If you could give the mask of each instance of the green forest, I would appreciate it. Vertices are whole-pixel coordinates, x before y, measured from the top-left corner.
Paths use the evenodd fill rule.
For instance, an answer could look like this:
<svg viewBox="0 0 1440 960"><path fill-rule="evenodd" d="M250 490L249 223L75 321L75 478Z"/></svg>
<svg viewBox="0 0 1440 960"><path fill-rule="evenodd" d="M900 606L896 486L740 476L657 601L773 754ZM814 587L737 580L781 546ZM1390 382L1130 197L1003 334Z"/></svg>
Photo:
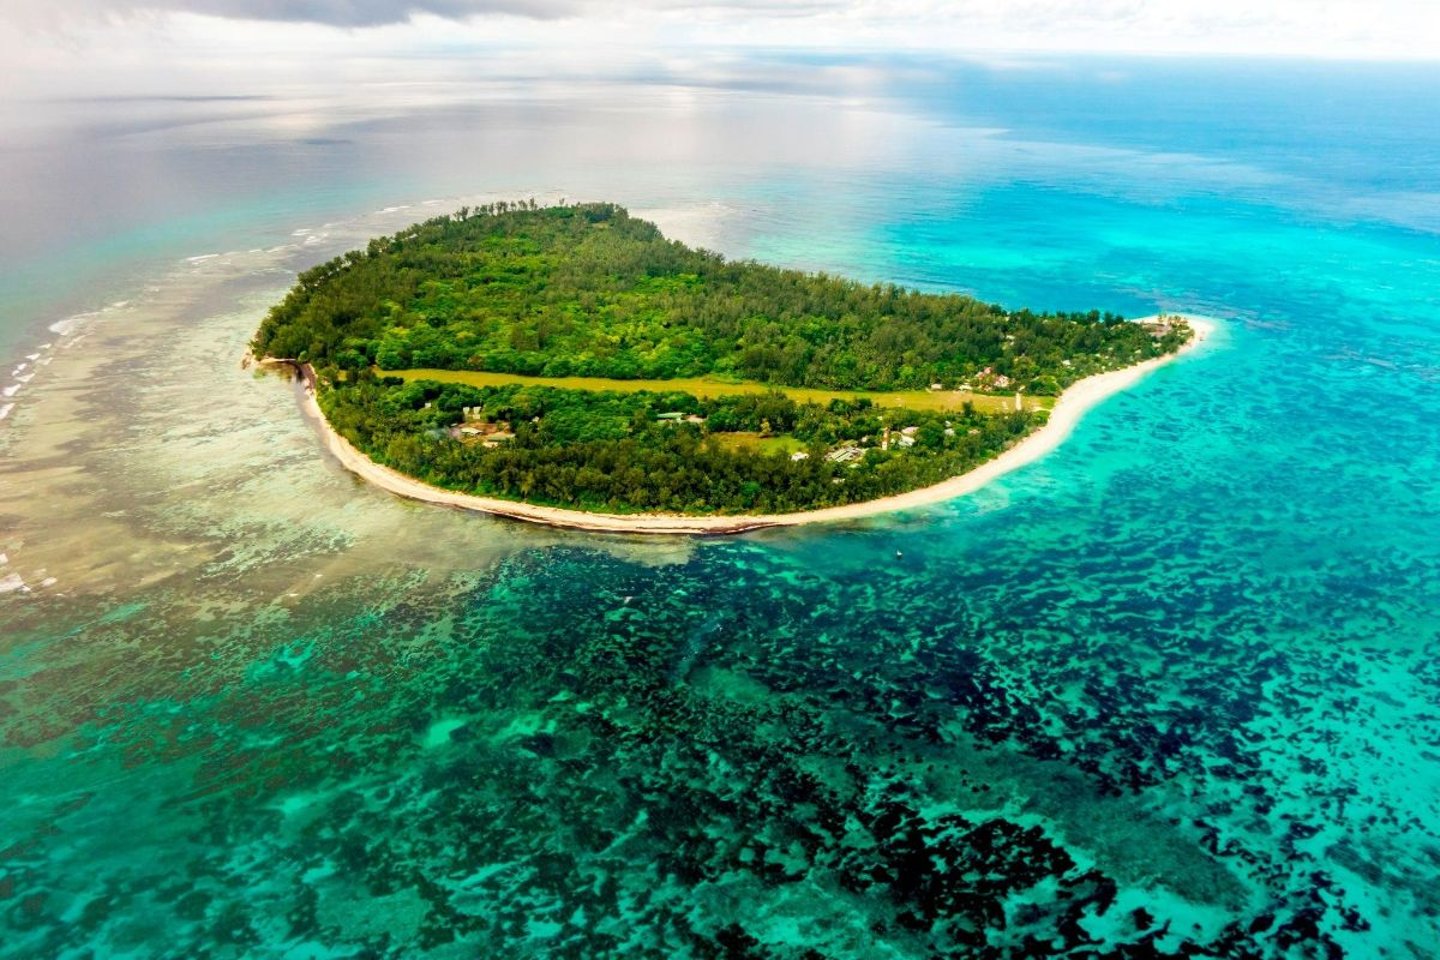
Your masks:
<svg viewBox="0 0 1440 960"><path fill-rule="evenodd" d="M251 346L255 356L290 359L314 368L321 407L333 426L373 459L438 486L499 497L611 512L737 513L800 510L867 500L937 482L989 459L1044 421L1043 410L979 413L967 402L942 411L873 405L867 401L796 402L784 387L882 391L925 389L1052 396L1082 377L1177 350L1190 334L1182 322L1151 330L1113 315L1013 312L957 294L931 294L742 262L666 240L655 226L610 203L539 208L533 201L461 210L408 228L301 274L295 288L266 316ZM625 380L706 377L771 385L770 391L705 399L683 392L578 390L533 383L479 387L386 375L415 368L483 371L544 377L594 376Z"/></svg>

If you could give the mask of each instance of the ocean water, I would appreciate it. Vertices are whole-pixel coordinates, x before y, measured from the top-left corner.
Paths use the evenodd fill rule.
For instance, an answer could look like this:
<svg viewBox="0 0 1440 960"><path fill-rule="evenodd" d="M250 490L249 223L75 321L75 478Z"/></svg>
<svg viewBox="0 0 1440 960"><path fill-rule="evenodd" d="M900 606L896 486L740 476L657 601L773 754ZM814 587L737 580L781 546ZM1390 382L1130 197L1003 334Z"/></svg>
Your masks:
<svg viewBox="0 0 1440 960"><path fill-rule="evenodd" d="M1440 957L1440 132L1428 99L1440 74L1422 67L1095 60L977 63L779 58L751 61L719 87L659 78L579 89L498 83L450 90L421 105L352 99L56 104L0 147L0 173L17 188L0 263L0 465L0 957L1106 957ZM613 538L557 532L406 503L364 486L327 461L298 415L290 384L240 369L244 342L297 269L448 205L515 194L620 200L682 238L726 253L1044 308L1195 311L1221 321L1210 343L1091 413L1061 450L965 499L879 520L714 540Z"/></svg>

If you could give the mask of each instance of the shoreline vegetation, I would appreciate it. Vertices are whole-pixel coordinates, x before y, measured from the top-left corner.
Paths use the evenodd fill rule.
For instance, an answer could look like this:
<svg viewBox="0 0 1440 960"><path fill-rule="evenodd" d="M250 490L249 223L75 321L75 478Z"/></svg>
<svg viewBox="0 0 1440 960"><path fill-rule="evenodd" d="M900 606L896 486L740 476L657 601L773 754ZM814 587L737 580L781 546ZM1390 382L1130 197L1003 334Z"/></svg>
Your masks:
<svg viewBox="0 0 1440 960"><path fill-rule="evenodd" d="M302 403L333 455L360 476L404 497L547 524L600 531L705 534L865 517L954 497L1055 447L1086 408L1183 352L1204 334L1184 316L1162 314L1132 323L1115 314L1015 311L959 294L935 294L740 261L666 239L655 226L610 203L541 207L528 200L433 218L302 273L288 295L267 314L251 344L251 355L298 369L304 384Z"/></svg>
<svg viewBox="0 0 1440 960"><path fill-rule="evenodd" d="M1059 447L1088 410L1137 383L1153 371L1180 358L1202 344L1214 331L1214 321L1194 315L1164 314L1189 322L1192 337L1176 352L1118 370L1093 375L1071 386L1057 399L1045 424L1002 453L965 473L930 486L875 500L814 510L768 515L694 516L675 514L604 514L461 493L430 485L375 462L365 455L330 425L317 401L315 374L307 363L269 358L258 361L261 366L280 366L294 371L298 404L326 450L345 469L366 482L405 499L561 528L592 532L663 535L731 535L772 528L862 520L889 513L935 505L972 493L995 479L1035 461ZM1158 315L1134 321L1143 322L1159 319Z"/></svg>

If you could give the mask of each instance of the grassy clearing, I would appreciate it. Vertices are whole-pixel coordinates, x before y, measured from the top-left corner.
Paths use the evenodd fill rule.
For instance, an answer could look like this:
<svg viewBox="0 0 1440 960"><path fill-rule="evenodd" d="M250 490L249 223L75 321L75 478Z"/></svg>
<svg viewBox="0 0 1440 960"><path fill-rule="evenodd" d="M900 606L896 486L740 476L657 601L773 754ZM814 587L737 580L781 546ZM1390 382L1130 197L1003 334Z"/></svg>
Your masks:
<svg viewBox="0 0 1440 960"><path fill-rule="evenodd" d="M766 436L753 432L724 432L710 435L723 447L734 450L747 450L762 454L780 453L789 454L803 450L807 447L802 441L790 435Z"/></svg>
<svg viewBox="0 0 1440 960"><path fill-rule="evenodd" d="M823 405L834 399L868 398L878 406L934 411L957 410L968 400L981 412L1002 412L1014 409L1014 394L998 396L966 392L918 390L883 392L854 391L796 387L775 387L753 382L728 382L707 378L680 378L664 380L629 380L587 377L546 377L501 373L430 369L380 371L383 376L397 376L407 380L432 380L444 383L460 383L478 387L490 387L516 384L593 391L633 392L639 391L688 393L701 398L731 396L777 389L799 403L812 402ZM1053 406L1054 397L1026 397L1022 401L1026 410L1048 409Z"/></svg>

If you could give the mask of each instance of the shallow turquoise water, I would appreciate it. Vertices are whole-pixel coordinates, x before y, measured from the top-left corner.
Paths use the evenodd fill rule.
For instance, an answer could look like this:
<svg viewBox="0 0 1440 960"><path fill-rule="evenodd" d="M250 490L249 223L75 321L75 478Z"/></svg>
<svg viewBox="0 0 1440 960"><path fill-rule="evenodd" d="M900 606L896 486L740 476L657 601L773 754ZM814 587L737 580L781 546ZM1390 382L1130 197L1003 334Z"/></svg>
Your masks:
<svg viewBox="0 0 1440 960"><path fill-rule="evenodd" d="M138 432L76 454L102 478L95 515L182 543L202 557L150 582L41 586L23 565L48 531L24 525L0 547L34 590L0 596L0 801L0 956L1433 957L1440 953L1440 579L1440 246L1431 217L1440 156L1410 72L1325 74L1254 65L1247 85L1214 65L1132 65L1129 86L1071 65L1063 89L959 68L861 113L818 119L810 99L755 108L765 123L830 137L828 152L778 143L779 160L728 141L747 96L686 108L705 167L624 165L621 146L570 168L508 172L474 186L613 189L728 252L1045 307L1200 311L1225 321L1210 345L1094 412L1058 453L963 500L852 529L810 529L683 546L616 545L396 504L325 469L299 432L277 433L293 409L276 385L224 376L257 308L312 251L205 286L177 339L213 361L220 390L271 431L231 435L146 378L161 367L126 360L129 379L95 387ZM305 487L267 489L290 519L283 526L231 511L250 491L205 443L229 445ZM148 433L220 465L142 489ZM526 142L562 142L580 119L536 118ZM1385 148L1384 163L1335 132L1346 120ZM1322 115L1282 126L1318 84ZM452 176L396 168L427 190Z"/></svg>

